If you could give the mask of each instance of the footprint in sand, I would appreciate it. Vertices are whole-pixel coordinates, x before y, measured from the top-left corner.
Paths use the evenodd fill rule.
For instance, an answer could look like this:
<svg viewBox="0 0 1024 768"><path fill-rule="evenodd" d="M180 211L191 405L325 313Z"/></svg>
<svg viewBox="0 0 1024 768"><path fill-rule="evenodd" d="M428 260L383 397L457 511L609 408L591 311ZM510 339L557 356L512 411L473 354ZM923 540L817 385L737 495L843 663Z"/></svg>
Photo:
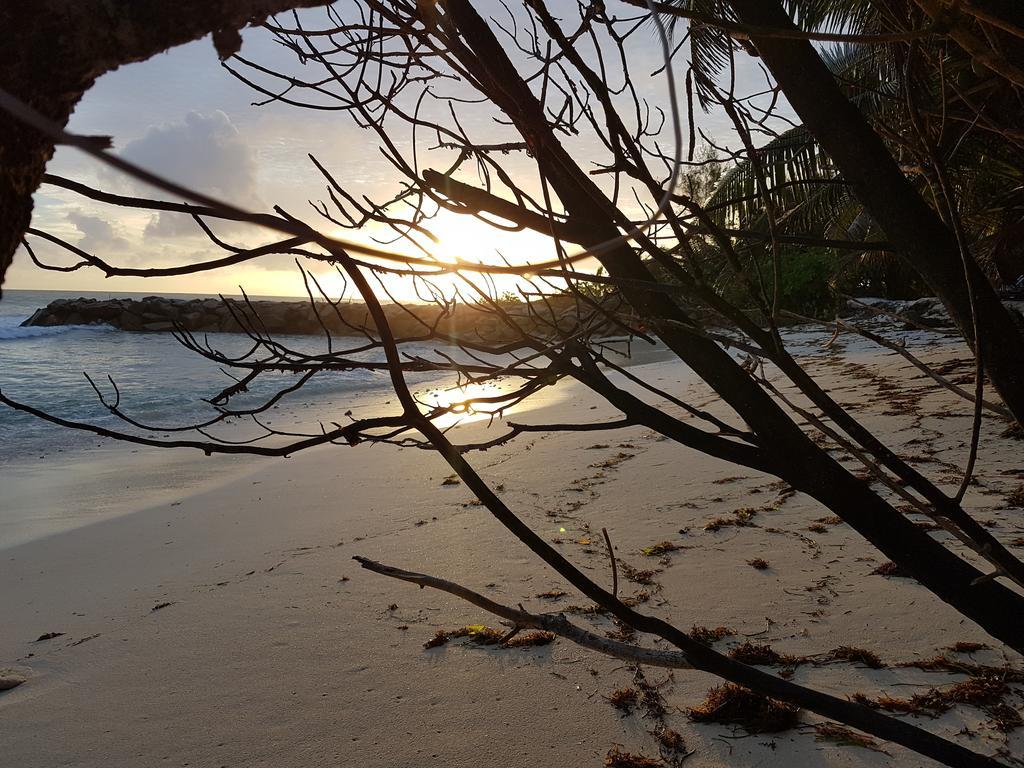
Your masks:
<svg viewBox="0 0 1024 768"><path fill-rule="evenodd" d="M0 669L0 691L6 691L12 689L21 685L27 681L27 677L21 673L8 669Z"/></svg>

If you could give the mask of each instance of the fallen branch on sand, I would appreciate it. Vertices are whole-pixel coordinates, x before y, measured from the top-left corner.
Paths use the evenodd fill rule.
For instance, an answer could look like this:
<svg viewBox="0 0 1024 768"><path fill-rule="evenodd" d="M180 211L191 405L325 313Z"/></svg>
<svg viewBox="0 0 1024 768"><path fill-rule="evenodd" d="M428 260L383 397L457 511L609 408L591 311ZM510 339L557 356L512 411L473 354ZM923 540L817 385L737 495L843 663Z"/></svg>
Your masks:
<svg viewBox="0 0 1024 768"><path fill-rule="evenodd" d="M457 583L425 574L403 570L359 556L354 556L363 568L388 577L449 593L506 620L514 628L533 628L551 632L592 650L635 663L664 667L710 671L743 688L746 680L757 686L758 695L768 694L787 705L804 708L876 736L908 747L951 766L996 768L1005 765L994 759L974 752L910 724L885 715L867 706L833 697L766 674L729 658L687 637L694 647L684 651L657 651L597 636L572 624L562 614L532 614L521 607L515 608L498 603ZM618 606L632 614L632 610L615 600Z"/></svg>

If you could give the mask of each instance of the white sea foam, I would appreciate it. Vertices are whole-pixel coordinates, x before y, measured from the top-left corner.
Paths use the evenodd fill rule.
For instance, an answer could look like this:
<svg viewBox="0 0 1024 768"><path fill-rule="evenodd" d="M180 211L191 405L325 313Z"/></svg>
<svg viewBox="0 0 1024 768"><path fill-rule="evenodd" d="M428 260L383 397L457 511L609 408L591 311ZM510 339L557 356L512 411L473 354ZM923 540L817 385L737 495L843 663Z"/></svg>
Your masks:
<svg viewBox="0 0 1024 768"><path fill-rule="evenodd" d="M232 382L217 364L183 347L170 333L130 333L103 325L40 327L21 327L21 323L54 296L29 292L5 291L0 307L0 389L12 399L66 419L117 429L127 428L98 399L82 373L88 373L107 396L117 399L108 375L115 381L125 412L147 424L170 427L202 421L217 414L206 400ZM362 392L386 392L390 380L382 371L360 370L324 372L308 381L301 391L288 395L262 417L284 429L318 431L320 421L339 421ZM96 446L95 435L61 429L21 411L0 407L0 465L28 456L48 455L52 450L75 451ZM234 407L255 407L296 380L291 374L267 372L234 399ZM240 354L250 346L245 335L213 333L208 336L211 345L229 355ZM317 336L285 337L277 340L309 353L323 354L327 340ZM407 350L412 356L434 357L434 344L416 344ZM435 373L419 373L408 376L414 387L439 377ZM384 358L375 350L353 355L354 359L379 361ZM447 351L459 358L457 349Z"/></svg>
<svg viewBox="0 0 1024 768"><path fill-rule="evenodd" d="M0 318L0 341L12 341L58 335L76 331L107 332L117 330L113 327L108 325L78 325L42 327L44 326L24 327L20 326L20 322L16 324L9 324L5 322L8 318Z"/></svg>

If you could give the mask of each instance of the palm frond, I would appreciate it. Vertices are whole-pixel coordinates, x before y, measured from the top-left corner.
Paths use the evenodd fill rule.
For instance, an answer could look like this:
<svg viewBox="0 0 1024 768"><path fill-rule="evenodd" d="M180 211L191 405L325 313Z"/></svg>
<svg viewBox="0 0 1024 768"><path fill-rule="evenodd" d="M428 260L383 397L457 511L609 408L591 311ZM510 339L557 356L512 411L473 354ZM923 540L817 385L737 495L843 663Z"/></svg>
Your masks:
<svg viewBox="0 0 1024 768"><path fill-rule="evenodd" d="M856 33L862 30L875 14L875 10L870 0L784 0L784 5L800 29L811 32L844 33Z"/></svg>
<svg viewBox="0 0 1024 768"><path fill-rule="evenodd" d="M799 126L784 133L758 150L758 156L765 173L765 182L777 210L787 213L804 204L815 194L814 188L823 185L831 185L837 174L808 131ZM737 164L726 173L706 203L707 212L722 226L753 227L764 215L764 202L761 197L754 165L748 161Z"/></svg>
<svg viewBox="0 0 1024 768"><path fill-rule="evenodd" d="M869 25L874 17L871 0L784 0L784 4L799 29L810 32L837 32L856 33ZM696 89L699 103L706 112L713 104L712 83L729 65L733 54L739 46L725 31L710 25L691 24L689 28L691 65L695 75ZM736 22L737 18L727 0L668 0L669 4L683 11L691 11L729 22ZM675 29L681 19L668 14L667 19L670 29Z"/></svg>

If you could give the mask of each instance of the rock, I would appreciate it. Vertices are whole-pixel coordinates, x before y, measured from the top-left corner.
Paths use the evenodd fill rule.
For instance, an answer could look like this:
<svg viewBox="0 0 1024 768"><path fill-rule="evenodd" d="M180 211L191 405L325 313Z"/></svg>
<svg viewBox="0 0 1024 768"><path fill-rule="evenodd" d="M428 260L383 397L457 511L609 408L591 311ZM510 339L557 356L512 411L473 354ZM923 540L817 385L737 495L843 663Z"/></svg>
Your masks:
<svg viewBox="0 0 1024 768"><path fill-rule="evenodd" d="M212 330L230 333L239 332L241 328L233 317L229 315L219 318L216 328L209 329Z"/></svg>
<svg viewBox="0 0 1024 768"><path fill-rule="evenodd" d="M48 317L49 309L47 308L39 308L31 316L19 325L22 327L42 326L44 320Z"/></svg>
<svg viewBox="0 0 1024 768"><path fill-rule="evenodd" d="M317 302L320 317L307 300L255 301L248 303L237 300L200 299L180 300L150 296L142 299L60 299L35 312L23 325L30 326L55 326L71 324L106 324L126 331L141 332L165 332L173 330L175 322L194 333L214 332L237 333L243 330L234 316L242 318L246 326L262 329L276 336L296 334L323 336L325 326L333 336L359 336L363 327L373 330L373 323L365 305L360 302L346 302L333 306L325 302ZM433 305L419 305L402 308L395 305L385 305L384 310L398 338L421 337L430 326L454 337L464 336L478 342L482 333L491 341L500 343L515 337L503 323L468 306L460 306L439 317L443 309ZM556 314L571 308L571 297L548 297L546 304ZM527 315L526 308L516 306L509 311L521 318L526 328L537 327L537 321ZM541 332L549 332L550 326L540 326Z"/></svg>
<svg viewBox="0 0 1024 768"><path fill-rule="evenodd" d="M114 319L122 310L121 305L115 301L105 301L97 304L90 309L90 314L94 319L94 321L109 321Z"/></svg>
<svg viewBox="0 0 1024 768"><path fill-rule="evenodd" d="M947 328L953 325L952 320L939 300L930 296L912 301L866 298L859 301L850 301L844 314L845 318L859 321L878 320L898 325L898 321L893 317L885 318L867 307L881 312L906 318L911 322L903 324L903 328L908 330L920 326L935 328Z"/></svg>
<svg viewBox="0 0 1024 768"><path fill-rule="evenodd" d="M112 324L119 328L128 331L139 331L143 330L142 320L136 315L129 311L123 311Z"/></svg>
<svg viewBox="0 0 1024 768"><path fill-rule="evenodd" d="M142 323L141 330L148 332L168 332L174 330L174 324L170 322L160 321L156 321L152 322Z"/></svg>
<svg viewBox="0 0 1024 768"><path fill-rule="evenodd" d="M952 326L952 321L941 302L935 298L921 298L907 305L902 314L924 326L942 328Z"/></svg>
<svg viewBox="0 0 1024 768"><path fill-rule="evenodd" d="M190 330L197 330L202 328L203 324L204 315L201 311L195 310L192 310L180 315L178 319L181 324L186 328Z"/></svg>

